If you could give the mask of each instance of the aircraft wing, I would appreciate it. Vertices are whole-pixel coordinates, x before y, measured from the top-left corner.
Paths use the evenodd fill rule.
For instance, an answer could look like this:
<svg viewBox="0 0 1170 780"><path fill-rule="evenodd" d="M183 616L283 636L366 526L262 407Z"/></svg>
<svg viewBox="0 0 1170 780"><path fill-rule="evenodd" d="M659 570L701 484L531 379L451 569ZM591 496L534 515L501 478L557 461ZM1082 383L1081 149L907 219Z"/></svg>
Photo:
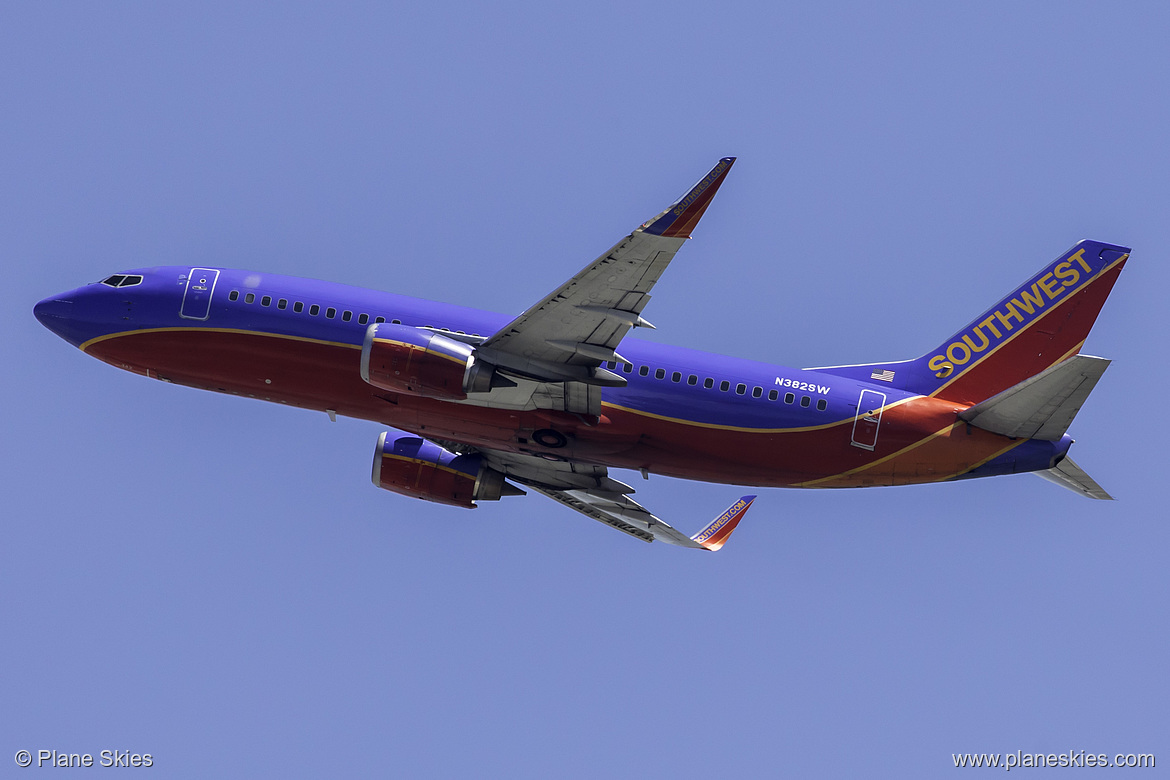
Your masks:
<svg viewBox="0 0 1170 780"><path fill-rule="evenodd" d="M695 536L688 537L652 514L636 502L624 495L606 495L576 490L564 491L550 490L533 486L538 491L579 512L647 542L657 540L679 546L716 551L721 548L751 504L756 496L744 496Z"/></svg>
<svg viewBox="0 0 1170 780"><path fill-rule="evenodd" d="M476 355L497 366L548 381L578 381L607 386L624 386L624 378L598 367L604 361L624 361L614 350L633 326L652 326L640 316L650 297L649 293L708 206L736 158L724 158L684 196L621 241L479 346Z"/></svg>
<svg viewBox="0 0 1170 780"><path fill-rule="evenodd" d="M675 545L697 549L718 550L724 545L756 497L745 495L694 536L687 536L651 513L628 496L635 489L608 476L608 468L598 465L546 460L535 456L478 449L487 461L511 480L531 488L581 513L646 542L661 541Z"/></svg>

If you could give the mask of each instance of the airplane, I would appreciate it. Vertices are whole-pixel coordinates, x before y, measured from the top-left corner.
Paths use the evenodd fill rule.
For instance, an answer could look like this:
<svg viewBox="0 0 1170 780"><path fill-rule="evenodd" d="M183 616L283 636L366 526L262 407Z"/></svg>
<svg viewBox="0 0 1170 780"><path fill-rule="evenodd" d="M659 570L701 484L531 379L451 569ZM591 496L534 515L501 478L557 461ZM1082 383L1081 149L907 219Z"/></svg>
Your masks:
<svg viewBox="0 0 1170 780"><path fill-rule="evenodd" d="M856 365L792 368L625 338L634 328L654 328L643 316L655 284L705 212L736 159L726 156L684 195L516 317L328 282L221 267L166 266L128 270L39 302L33 313L50 330L96 359L151 379L377 422L396 430L380 433L374 455L371 481L377 486L403 495L466 508L533 490L636 538L709 551L721 549L756 497L746 494L695 535L685 535L631 499L634 489L609 475L611 468L753 487L840 488L916 484L1032 472L1092 499L1112 498L1066 455L1073 441L1065 431L1111 361L1079 353L1129 254L1128 247L1082 240L919 359Z"/></svg>

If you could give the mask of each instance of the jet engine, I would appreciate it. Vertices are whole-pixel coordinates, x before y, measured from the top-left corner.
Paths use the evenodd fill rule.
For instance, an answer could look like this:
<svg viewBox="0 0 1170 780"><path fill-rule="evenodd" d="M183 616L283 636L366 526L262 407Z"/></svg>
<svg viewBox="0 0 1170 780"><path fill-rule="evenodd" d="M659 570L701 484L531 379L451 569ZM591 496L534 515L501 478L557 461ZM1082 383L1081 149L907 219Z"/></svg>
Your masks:
<svg viewBox="0 0 1170 780"><path fill-rule="evenodd" d="M439 503L475 509L476 500L498 500L505 495L524 495L523 491L506 482L503 473L488 466L480 454L458 455L434 443L411 434L384 432L379 437L373 460L372 481L376 486L405 495Z"/></svg>
<svg viewBox="0 0 1170 780"><path fill-rule="evenodd" d="M368 327L363 345L360 365L362 379L376 387L402 393L452 400L464 400L469 392L489 392L493 386L506 386L514 383L497 375L495 367L477 360L473 347L430 330L389 323L375 323Z"/></svg>

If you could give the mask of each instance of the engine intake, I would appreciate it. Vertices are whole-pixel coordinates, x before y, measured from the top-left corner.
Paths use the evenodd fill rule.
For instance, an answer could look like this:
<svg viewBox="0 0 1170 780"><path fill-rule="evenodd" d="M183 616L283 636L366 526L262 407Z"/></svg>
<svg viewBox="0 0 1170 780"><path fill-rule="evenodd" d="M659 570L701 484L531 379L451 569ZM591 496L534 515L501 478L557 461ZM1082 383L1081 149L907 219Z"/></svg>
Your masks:
<svg viewBox="0 0 1170 780"><path fill-rule="evenodd" d="M505 481L504 474L486 465L481 454L457 455L440 446L412 434L384 432L379 437L373 460L372 481L376 486L401 494L434 502L474 509L476 500L498 500L505 495L523 495L521 491Z"/></svg>

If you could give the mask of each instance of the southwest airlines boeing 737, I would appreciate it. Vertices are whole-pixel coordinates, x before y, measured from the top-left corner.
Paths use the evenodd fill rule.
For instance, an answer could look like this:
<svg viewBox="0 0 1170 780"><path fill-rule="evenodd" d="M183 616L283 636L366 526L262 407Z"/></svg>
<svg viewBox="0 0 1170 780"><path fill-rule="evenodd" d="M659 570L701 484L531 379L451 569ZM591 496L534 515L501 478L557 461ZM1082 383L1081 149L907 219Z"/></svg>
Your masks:
<svg viewBox="0 0 1170 780"><path fill-rule="evenodd" d="M372 471L375 485L400 494L461 507L533 490L636 538L713 551L722 547L755 498L746 495L693 537L677 530L629 498L634 489L608 475L611 467L735 485L820 488L902 485L1032 472L1091 498L1110 496L1066 456L1073 440L1065 432L1110 361L1079 353L1129 254L1127 247L1082 240L924 356L909 361L795 369L625 338L634 327L654 327L642 316L655 284L704 213L735 160L725 157L682 198L630 234L517 317L319 281L216 267L160 267L129 270L37 303L33 313L45 326L89 355L122 369L164 381L379 422L397 429L379 436Z"/></svg>

